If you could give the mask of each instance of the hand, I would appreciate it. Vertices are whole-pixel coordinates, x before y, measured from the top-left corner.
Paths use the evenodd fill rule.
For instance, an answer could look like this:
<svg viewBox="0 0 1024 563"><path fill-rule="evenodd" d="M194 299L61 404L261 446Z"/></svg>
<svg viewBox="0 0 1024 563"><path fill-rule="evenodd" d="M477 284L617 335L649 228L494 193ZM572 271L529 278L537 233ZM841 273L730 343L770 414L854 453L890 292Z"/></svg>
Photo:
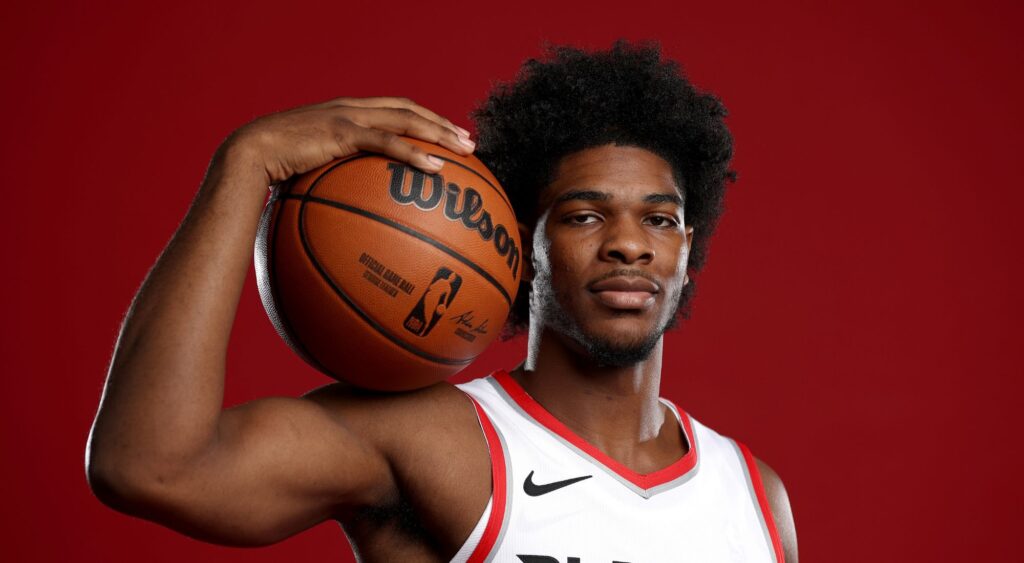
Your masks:
<svg viewBox="0 0 1024 563"><path fill-rule="evenodd" d="M241 158L266 176L267 185L275 184L340 158L362 151L377 152L432 173L440 169L444 161L430 156L420 148L402 140L399 136L412 137L440 145L458 154L469 155L475 147L466 130L405 98L377 97L373 98L340 98L319 104L305 106L258 118L233 132L219 150L226 159Z"/></svg>

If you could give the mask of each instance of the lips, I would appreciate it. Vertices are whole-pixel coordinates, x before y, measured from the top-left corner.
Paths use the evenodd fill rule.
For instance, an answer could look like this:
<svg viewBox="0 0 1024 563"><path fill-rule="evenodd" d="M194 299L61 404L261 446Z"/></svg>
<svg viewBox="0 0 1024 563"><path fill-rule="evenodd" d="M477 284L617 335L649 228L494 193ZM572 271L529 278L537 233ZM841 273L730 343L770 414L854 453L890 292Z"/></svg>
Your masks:
<svg viewBox="0 0 1024 563"><path fill-rule="evenodd" d="M618 276L599 281L590 285L590 290L595 292L608 291L640 292L657 293L659 289L658 285L648 279L640 277L632 277Z"/></svg>
<svg viewBox="0 0 1024 563"><path fill-rule="evenodd" d="M601 280L590 285L590 289L601 302L612 309L645 309L650 307L654 304L655 296L660 290L659 286L646 278L618 276Z"/></svg>

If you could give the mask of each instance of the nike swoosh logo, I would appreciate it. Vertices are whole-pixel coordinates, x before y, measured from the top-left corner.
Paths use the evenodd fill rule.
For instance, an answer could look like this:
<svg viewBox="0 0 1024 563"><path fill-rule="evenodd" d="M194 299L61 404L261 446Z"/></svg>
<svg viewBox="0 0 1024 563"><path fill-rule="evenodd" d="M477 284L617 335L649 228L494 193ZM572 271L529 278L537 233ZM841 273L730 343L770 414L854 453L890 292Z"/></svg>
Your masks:
<svg viewBox="0 0 1024 563"><path fill-rule="evenodd" d="M531 471L524 483L523 488L526 493L531 496L538 496L546 494L581 481L591 478L592 475L583 476L555 482L541 485L535 484L532 479L535 471Z"/></svg>

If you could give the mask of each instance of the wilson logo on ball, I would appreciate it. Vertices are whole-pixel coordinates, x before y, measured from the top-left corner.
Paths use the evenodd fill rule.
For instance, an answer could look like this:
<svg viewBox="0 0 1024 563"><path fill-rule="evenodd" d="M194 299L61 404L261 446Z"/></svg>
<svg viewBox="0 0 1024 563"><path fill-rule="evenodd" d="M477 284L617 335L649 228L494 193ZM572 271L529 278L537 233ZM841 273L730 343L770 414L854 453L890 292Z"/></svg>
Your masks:
<svg viewBox="0 0 1024 563"><path fill-rule="evenodd" d="M391 174L389 192L392 199L400 205L413 205L419 209L428 212L437 209L444 199L443 213L449 220L461 222L466 228L476 231L484 241L492 241L495 250L499 256L506 258L506 263L512 273L513 279L517 278L520 259L520 251L504 225L500 224L495 225L490 212L483 208L483 199L479 192L471 187L463 188L453 182L448 182L439 174L428 175L421 171L403 164L393 162L388 164L388 169ZM428 177L431 183L428 193L424 189Z"/></svg>
<svg viewBox="0 0 1024 563"><path fill-rule="evenodd" d="M435 274L432 281L403 323L405 329L418 336L425 336L430 332L447 310L457 294L462 282L461 276L445 267L441 267Z"/></svg>

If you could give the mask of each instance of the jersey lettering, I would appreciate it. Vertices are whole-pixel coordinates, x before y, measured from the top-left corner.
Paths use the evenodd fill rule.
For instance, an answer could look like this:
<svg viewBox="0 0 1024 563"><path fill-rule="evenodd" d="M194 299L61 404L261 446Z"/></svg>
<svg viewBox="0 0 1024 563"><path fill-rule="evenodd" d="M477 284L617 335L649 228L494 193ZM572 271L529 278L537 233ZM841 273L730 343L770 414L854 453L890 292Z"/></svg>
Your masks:
<svg viewBox="0 0 1024 563"><path fill-rule="evenodd" d="M522 563L562 563L557 557L542 555L524 555L516 554ZM565 563L581 563L581 558L577 557L568 557ZM630 563L621 561L614 560L610 563Z"/></svg>

